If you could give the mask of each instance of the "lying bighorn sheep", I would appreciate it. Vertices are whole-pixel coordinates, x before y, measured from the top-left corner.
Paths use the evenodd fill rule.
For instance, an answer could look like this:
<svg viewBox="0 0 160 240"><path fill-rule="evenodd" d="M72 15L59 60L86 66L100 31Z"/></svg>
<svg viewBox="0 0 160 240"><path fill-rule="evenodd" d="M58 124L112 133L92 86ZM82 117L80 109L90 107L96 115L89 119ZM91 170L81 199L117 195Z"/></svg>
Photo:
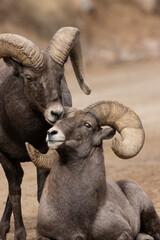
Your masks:
<svg viewBox="0 0 160 240"><path fill-rule="evenodd" d="M116 130L120 133L122 140L114 138L112 142L112 148L116 155L122 158L129 158L134 156L139 152L143 145L144 139L144 131L140 119L133 111L117 102L108 102L102 101L90 106L82 111L69 112L64 118L58 121L47 133L47 142L50 149L56 149L57 152L50 150L47 155L41 154L28 143L27 147L30 157L37 167L50 170L43 191L40 203L37 226L38 240L56 239L67 240L86 239L103 240L101 239L114 240L134 240L139 232L146 233L138 235L138 239L151 239L160 240L160 220L150 199L137 184L129 180L123 180L115 182L106 179L103 153L102 140L112 138ZM113 127L111 128L100 128L106 125ZM152 237L145 235L150 234Z"/></svg>
<svg viewBox="0 0 160 240"><path fill-rule="evenodd" d="M23 37L12 34L0 34L0 57L4 59L5 64L0 71L0 157L0 161L5 172L9 185L9 195L4 213L0 225L0 239L6 239L6 234L9 230L11 212L13 212L15 223L15 240L26 240L26 234L22 218L20 201L21 195L21 190L20 186L22 181L23 173L20 162L30 161L25 146L25 142L29 141L38 149L43 152L46 152L48 148L45 140L46 132L55 121L63 115L63 105L71 106L71 96L66 83L64 75L64 64L69 56L70 56L78 82L81 88L86 94L90 94L90 88L84 83L81 48L79 37L80 34L78 28L66 27L59 30L53 37L45 51L41 51L33 42ZM42 188L42 181L38 183L40 188ZM40 173L38 177L44 177Z"/></svg>

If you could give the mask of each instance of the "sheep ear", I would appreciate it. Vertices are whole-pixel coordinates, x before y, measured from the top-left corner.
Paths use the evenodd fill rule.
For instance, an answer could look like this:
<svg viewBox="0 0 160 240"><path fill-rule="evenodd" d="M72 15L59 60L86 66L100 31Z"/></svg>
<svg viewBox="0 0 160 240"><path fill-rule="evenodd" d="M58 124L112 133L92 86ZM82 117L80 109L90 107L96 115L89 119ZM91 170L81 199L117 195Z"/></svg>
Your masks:
<svg viewBox="0 0 160 240"><path fill-rule="evenodd" d="M94 146L99 146L102 142L103 140L110 139L114 136L116 131L114 130L116 129L110 128L103 128L99 131L97 131L99 132L95 135L94 140L93 142Z"/></svg>
<svg viewBox="0 0 160 240"><path fill-rule="evenodd" d="M4 57L3 59L5 63L9 66L13 67L15 69L13 70L18 70L19 67L23 65L17 60L13 58L9 57Z"/></svg>
<svg viewBox="0 0 160 240"><path fill-rule="evenodd" d="M113 138L113 137L115 134L116 130L110 127L111 128L105 128L101 130L101 138L102 140L109 139Z"/></svg>

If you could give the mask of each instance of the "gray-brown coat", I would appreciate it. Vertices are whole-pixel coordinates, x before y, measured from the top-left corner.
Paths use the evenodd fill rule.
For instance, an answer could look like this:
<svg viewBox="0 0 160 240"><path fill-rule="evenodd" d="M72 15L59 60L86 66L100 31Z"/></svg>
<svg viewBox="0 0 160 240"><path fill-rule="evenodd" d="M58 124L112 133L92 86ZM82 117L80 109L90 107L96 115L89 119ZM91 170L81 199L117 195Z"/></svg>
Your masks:
<svg viewBox="0 0 160 240"><path fill-rule="evenodd" d="M13 34L0 34L0 57L3 57L5 63L0 71L0 161L5 172L9 186L9 194L5 210L0 223L0 239L5 240L6 234L9 230L11 213L13 212L15 223L15 240L26 240L26 234L22 218L20 201L21 195L21 190L20 186L22 181L23 173L20 162L30 161L25 146L25 142L29 141L38 149L43 152L47 151L47 146L45 140L47 129L58 119L63 116L63 105L72 106L71 96L64 76L64 64L69 56L70 56L78 82L81 88L86 94L90 94L90 90L84 82L81 50L79 36L79 31L77 28L67 27L59 30L53 37L45 51L41 51L33 42L23 37ZM38 185L39 189L38 193L39 197L43 184L45 175L40 171L38 175Z"/></svg>
<svg viewBox="0 0 160 240"><path fill-rule="evenodd" d="M116 129L120 134L123 140L112 139L112 149L120 158L128 158L134 156L139 152L143 145L144 139L144 131L140 120L136 114L128 108L116 102L99 102L89 107L82 111L71 112L61 120L57 121L55 125L48 131L47 138L47 142L50 149L56 149L59 155L50 150L47 155L41 155L29 145L27 145L30 156L32 160L38 167L50 169L50 173L47 178L40 203L37 226L38 235L37 239L42 240L52 239L63 240L74 240L78 239L97 240L124 240L143 239L151 239L160 240L160 220L155 210L151 200L137 184L129 180L123 180L115 182L106 179L102 141L113 137ZM109 125L113 128L100 128L105 125ZM139 232L146 233L138 235Z"/></svg>

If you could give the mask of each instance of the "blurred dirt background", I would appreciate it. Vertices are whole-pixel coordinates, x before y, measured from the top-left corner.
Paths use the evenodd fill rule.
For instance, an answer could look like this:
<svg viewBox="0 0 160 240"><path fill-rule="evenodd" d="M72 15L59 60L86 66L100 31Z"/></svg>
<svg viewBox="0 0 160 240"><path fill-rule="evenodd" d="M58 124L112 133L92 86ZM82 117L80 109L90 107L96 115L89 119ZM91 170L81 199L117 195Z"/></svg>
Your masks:
<svg viewBox="0 0 160 240"><path fill-rule="evenodd" d="M146 134L146 140L143 148L139 155L129 161L118 159L110 149L111 141L104 142L104 151L106 162L106 172L108 177L115 180L128 178L138 182L152 199L160 216L160 0L67 0L47 0L43 1L33 0L0 0L0 33L4 33L8 32L22 35L31 40L42 49L45 49L53 35L58 29L64 26L75 26L79 28L81 32L81 38L84 61L84 67L86 79L92 89L92 94L89 96L85 96L78 87L71 65L70 60L66 65L66 73L67 81L73 97L73 106L81 108L100 100L116 100L126 105L135 110L142 120ZM22 208L27 234L27 239L31 240L35 239L36 233L36 217L38 208L38 204L36 198L36 170L32 163L25 163L22 165L25 173L22 188ZM0 215L2 215L7 195L8 188L5 176L0 165ZM8 240L13 240L14 225L12 218L11 231L8 235Z"/></svg>

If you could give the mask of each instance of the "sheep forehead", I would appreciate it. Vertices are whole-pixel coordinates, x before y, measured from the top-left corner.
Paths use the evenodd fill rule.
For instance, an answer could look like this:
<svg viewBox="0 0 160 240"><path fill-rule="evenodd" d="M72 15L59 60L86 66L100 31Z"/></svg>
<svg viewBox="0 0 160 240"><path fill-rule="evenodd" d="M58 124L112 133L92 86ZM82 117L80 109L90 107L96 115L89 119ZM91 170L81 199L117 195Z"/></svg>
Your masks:
<svg viewBox="0 0 160 240"><path fill-rule="evenodd" d="M47 80L49 80L53 81L54 78L56 78L56 80L61 79L64 73L64 68L63 68L52 59L48 54L49 53L44 52L44 63L43 67L38 70L38 71L31 67L23 67L23 73L27 75L27 74L32 76L37 77L37 80L40 80L41 84L42 83ZM59 82L56 83L59 85Z"/></svg>
<svg viewBox="0 0 160 240"><path fill-rule="evenodd" d="M26 75L35 76L39 76L41 73L41 71L36 71L31 67L25 67L24 65L23 69L23 73Z"/></svg>
<svg viewBox="0 0 160 240"><path fill-rule="evenodd" d="M78 120L81 121L88 122L94 126L97 125L97 122L95 117L89 113L88 113L81 111L80 111L79 115L76 117L80 119Z"/></svg>
<svg viewBox="0 0 160 240"><path fill-rule="evenodd" d="M76 126L78 124L86 122L90 123L92 126L93 127L97 126L97 122L95 117L89 113L84 112L81 110L77 110L79 111L69 113L69 115L68 113L65 119L64 117L64 121L66 120L71 122L76 124L73 125ZM63 122L63 119L62 120Z"/></svg>

